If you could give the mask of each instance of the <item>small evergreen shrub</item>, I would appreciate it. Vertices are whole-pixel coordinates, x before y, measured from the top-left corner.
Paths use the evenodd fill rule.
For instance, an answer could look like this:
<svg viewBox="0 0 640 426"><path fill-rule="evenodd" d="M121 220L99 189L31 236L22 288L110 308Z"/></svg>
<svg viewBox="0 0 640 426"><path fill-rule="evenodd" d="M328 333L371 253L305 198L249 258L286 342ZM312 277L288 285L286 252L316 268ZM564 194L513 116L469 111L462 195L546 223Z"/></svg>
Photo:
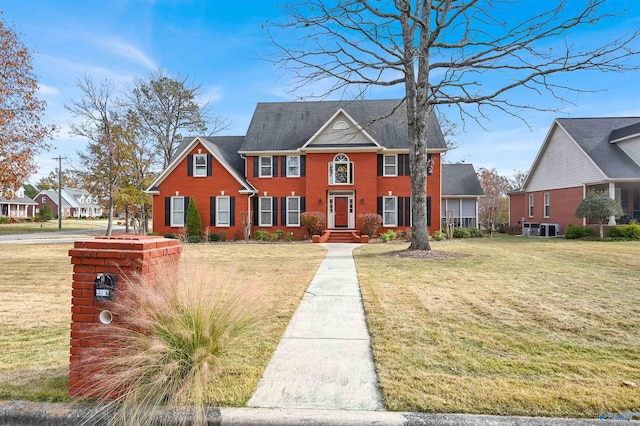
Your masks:
<svg viewBox="0 0 640 426"><path fill-rule="evenodd" d="M447 239L446 233L441 230L438 230L433 233L432 238L436 241L442 241Z"/></svg>
<svg viewBox="0 0 640 426"><path fill-rule="evenodd" d="M213 242L218 242L222 240L221 235L221 234L216 233L212 233L208 235L208 241Z"/></svg>
<svg viewBox="0 0 640 426"><path fill-rule="evenodd" d="M9 218L4 216L3 216L1 217L0 218L0 224L9 224L10 222Z"/></svg>
<svg viewBox="0 0 640 426"><path fill-rule="evenodd" d="M171 233L167 233L169 234L164 234L164 237L170 239L176 239L179 238L175 235L177 234Z"/></svg>
<svg viewBox="0 0 640 426"><path fill-rule="evenodd" d="M148 231L147 236L158 236L161 235L157 232L149 232Z"/></svg>
<svg viewBox="0 0 640 426"><path fill-rule="evenodd" d="M484 236L484 234L482 230L477 228L468 228L469 233L471 238L483 238Z"/></svg>
<svg viewBox="0 0 640 426"><path fill-rule="evenodd" d="M470 238L471 236L470 232L468 229L459 227L455 227L453 231L453 238Z"/></svg>
<svg viewBox="0 0 640 426"><path fill-rule="evenodd" d="M262 230L256 230L254 233L254 240L259 241L268 241L270 238L270 233L266 231Z"/></svg>
<svg viewBox="0 0 640 426"><path fill-rule="evenodd" d="M617 238L631 240L640 240L640 225L636 224L632 224L620 226L616 225L609 230L608 236L612 238Z"/></svg>
<svg viewBox="0 0 640 426"><path fill-rule="evenodd" d="M44 204L40 210L39 216L41 221L47 221L52 219L53 215L52 210L50 206L46 204Z"/></svg>
<svg viewBox="0 0 640 426"><path fill-rule="evenodd" d="M201 237L198 235L187 236L187 242L190 243L200 243L201 241Z"/></svg>
<svg viewBox="0 0 640 426"><path fill-rule="evenodd" d="M291 242L294 241L294 236L293 232L289 232L286 236L285 238L287 242Z"/></svg>
<svg viewBox="0 0 640 426"><path fill-rule="evenodd" d="M396 234L393 230L388 230L384 233L380 234L380 237L384 243L386 243L390 241L395 240L397 235Z"/></svg>
<svg viewBox="0 0 640 426"><path fill-rule="evenodd" d="M189 203L187 210L186 219L186 236L189 237L196 236L200 237L203 231L202 222L200 214L196 206L195 198L191 197Z"/></svg>
<svg viewBox="0 0 640 426"><path fill-rule="evenodd" d="M565 231L565 239L579 239L593 237L595 233L594 229L590 227L586 226L578 226L570 224Z"/></svg>
<svg viewBox="0 0 640 426"><path fill-rule="evenodd" d="M357 220L357 225L359 230L361 234L368 235L370 239L374 237L377 230L382 224L382 218L379 214L372 213L358 215Z"/></svg>
<svg viewBox="0 0 640 426"><path fill-rule="evenodd" d="M300 215L300 219L301 223L307 230L310 236L315 235L320 235L323 229L326 225L326 217L324 213L320 212L305 212Z"/></svg>

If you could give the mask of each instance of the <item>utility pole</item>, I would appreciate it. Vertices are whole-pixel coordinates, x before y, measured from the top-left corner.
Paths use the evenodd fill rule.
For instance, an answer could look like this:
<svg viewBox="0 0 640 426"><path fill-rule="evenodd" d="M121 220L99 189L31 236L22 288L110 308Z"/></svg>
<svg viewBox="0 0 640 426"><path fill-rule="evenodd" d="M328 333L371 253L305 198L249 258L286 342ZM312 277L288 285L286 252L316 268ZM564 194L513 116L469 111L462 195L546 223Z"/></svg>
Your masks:
<svg viewBox="0 0 640 426"><path fill-rule="evenodd" d="M62 160L67 158L60 156L52 158L55 160L58 160L59 164L58 171L58 230L61 231L62 229L62 197L61 193L62 189Z"/></svg>

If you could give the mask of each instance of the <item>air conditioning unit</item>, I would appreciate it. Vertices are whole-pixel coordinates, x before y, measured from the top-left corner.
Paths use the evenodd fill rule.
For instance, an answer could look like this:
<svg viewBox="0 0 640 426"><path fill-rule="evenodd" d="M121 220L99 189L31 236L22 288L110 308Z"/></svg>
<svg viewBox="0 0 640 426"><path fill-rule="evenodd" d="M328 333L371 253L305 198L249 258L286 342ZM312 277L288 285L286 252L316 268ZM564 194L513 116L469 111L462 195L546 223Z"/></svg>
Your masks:
<svg viewBox="0 0 640 426"><path fill-rule="evenodd" d="M525 222L523 225L523 236L539 236L540 232L540 224L538 223Z"/></svg>
<svg viewBox="0 0 640 426"><path fill-rule="evenodd" d="M543 223L540 226L540 236L545 237L555 237L559 235L559 224Z"/></svg>

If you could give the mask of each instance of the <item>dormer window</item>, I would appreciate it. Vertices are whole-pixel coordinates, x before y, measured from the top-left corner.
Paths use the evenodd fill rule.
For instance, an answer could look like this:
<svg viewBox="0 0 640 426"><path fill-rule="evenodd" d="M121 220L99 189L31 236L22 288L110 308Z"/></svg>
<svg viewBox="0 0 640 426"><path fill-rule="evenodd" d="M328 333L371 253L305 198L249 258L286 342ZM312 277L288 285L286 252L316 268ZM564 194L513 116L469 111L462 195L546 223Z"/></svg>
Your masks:
<svg viewBox="0 0 640 426"><path fill-rule="evenodd" d="M329 185L346 185L353 184L353 162L350 161L347 155L341 153L335 156L332 162L329 163Z"/></svg>
<svg viewBox="0 0 640 426"><path fill-rule="evenodd" d="M80 203L84 203L85 201L85 197L83 196L85 195L81 196L79 201Z"/></svg>
<svg viewBox="0 0 640 426"><path fill-rule="evenodd" d="M96 197L98 196L94 197L93 202L94 204L98 204L98 197Z"/></svg>
<svg viewBox="0 0 640 426"><path fill-rule="evenodd" d="M90 196L88 196L86 200L87 203L92 203L92 197Z"/></svg>

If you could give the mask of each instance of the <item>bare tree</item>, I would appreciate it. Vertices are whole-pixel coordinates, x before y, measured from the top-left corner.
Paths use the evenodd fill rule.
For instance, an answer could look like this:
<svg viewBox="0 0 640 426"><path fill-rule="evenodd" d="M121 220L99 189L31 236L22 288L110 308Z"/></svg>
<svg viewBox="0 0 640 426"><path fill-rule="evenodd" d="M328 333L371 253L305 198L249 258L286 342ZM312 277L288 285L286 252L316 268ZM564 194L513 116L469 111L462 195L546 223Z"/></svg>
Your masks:
<svg viewBox="0 0 640 426"><path fill-rule="evenodd" d="M528 173L527 171L515 170L514 169L514 174L512 178L511 180L510 178L510 190L519 190L523 188L525 181L527 177Z"/></svg>
<svg viewBox="0 0 640 426"><path fill-rule="evenodd" d="M183 136L181 132L196 132L210 135L220 132L229 126L230 122L219 115L211 115L209 101L199 103L198 98L201 94L201 85L189 85L188 78L179 75L172 77L166 75L162 70L158 70L146 79L138 78L128 96L129 108L145 131L153 135L156 142L156 149L161 153L163 161L162 167L166 168L169 164L176 148Z"/></svg>
<svg viewBox="0 0 640 426"><path fill-rule="evenodd" d="M79 153L79 159L83 169L80 173L85 175L85 181L91 181L96 186L92 189L99 191L105 198L108 214L108 223L106 235L110 237L112 230L112 224L115 201L115 192L120 172L118 168L120 151L117 145L117 139L114 134L117 122L115 109L117 102L113 95L114 89L113 84L107 79L98 86L89 75L84 75L76 84L84 96L79 100L72 100L70 104L64 107L81 121L71 124L71 133L88 139L87 152Z"/></svg>
<svg viewBox="0 0 640 426"><path fill-rule="evenodd" d="M395 0L391 1L357 0L304 0L285 5L288 21L271 26L273 43L280 49L275 62L294 74L293 91L321 82L322 92L310 95L321 97L337 92L344 96L350 89L363 96L372 86L404 86L404 106L407 112L411 171L412 214L413 220L411 250L429 250L426 213L427 131L429 114L436 105L456 105L462 119L470 118L477 121L488 118L492 108L520 118L523 109L549 110L532 102L518 103L507 96L515 89L528 89L538 97L545 93L564 102L570 93L582 90L553 77L560 74L585 70L620 71L639 68L628 60L638 55L639 49L632 45L638 38L640 30L616 39L579 45L576 33L586 27L594 28L603 21L615 17L600 10L615 7L605 0L587 0L579 5L561 0L546 9L539 1L533 9L530 2L474 0ZM276 30L283 30L290 45L278 44ZM526 10L531 10L529 16L522 17Z"/></svg>
<svg viewBox="0 0 640 426"><path fill-rule="evenodd" d="M510 181L505 177L499 175L495 168L490 170L484 168L480 168L477 173L481 185L484 192L485 196L479 199L478 212L479 220L492 237L496 223L504 223L508 221L508 203L506 195L510 188Z"/></svg>
<svg viewBox="0 0 640 426"><path fill-rule="evenodd" d="M28 48L22 44L16 32L0 18L0 183L0 193L10 197L28 178L36 167L35 158L39 151L49 148L46 140L50 138L55 130L53 126L42 124L46 103L37 98L38 84L32 69L32 56Z"/></svg>

